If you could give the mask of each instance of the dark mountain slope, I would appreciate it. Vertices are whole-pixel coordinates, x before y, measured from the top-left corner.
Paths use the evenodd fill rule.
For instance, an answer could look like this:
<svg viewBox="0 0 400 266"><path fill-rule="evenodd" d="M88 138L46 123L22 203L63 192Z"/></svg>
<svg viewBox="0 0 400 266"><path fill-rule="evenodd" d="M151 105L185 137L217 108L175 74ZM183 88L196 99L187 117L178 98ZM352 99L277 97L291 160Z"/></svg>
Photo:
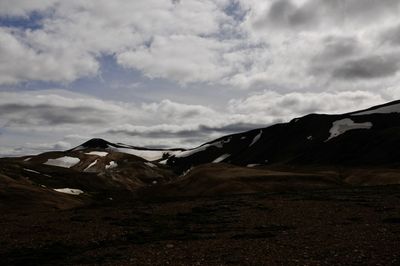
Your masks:
<svg viewBox="0 0 400 266"><path fill-rule="evenodd" d="M313 114L292 120L288 123L277 124L269 127L223 137L205 144L197 148L176 155L170 158L167 163L179 171L184 170L199 164L215 162L225 162L245 166L249 164L259 164L264 165L279 164L310 165L333 165L352 166L373 165L400 166L400 102L391 103L357 112L339 115L327 115Z"/></svg>

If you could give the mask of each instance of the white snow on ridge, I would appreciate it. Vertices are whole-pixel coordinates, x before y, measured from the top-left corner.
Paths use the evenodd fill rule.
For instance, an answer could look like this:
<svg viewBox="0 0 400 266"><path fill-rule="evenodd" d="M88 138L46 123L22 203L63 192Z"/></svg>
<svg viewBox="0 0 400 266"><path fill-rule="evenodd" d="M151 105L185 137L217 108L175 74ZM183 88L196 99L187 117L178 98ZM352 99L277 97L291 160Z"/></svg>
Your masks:
<svg viewBox="0 0 400 266"><path fill-rule="evenodd" d="M119 165L115 162L113 161L110 161L109 164L108 164L104 167L107 169L112 169L117 167Z"/></svg>
<svg viewBox="0 0 400 266"><path fill-rule="evenodd" d="M100 157L104 157L108 155L108 152L94 151L92 151L88 153L84 153L87 155L95 155Z"/></svg>
<svg viewBox="0 0 400 266"><path fill-rule="evenodd" d="M246 167L252 168L253 167L260 166L260 164L248 164Z"/></svg>
<svg viewBox="0 0 400 266"><path fill-rule="evenodd" d="M68 156L65 156L60 158L54 159L49 159L43 164L48 165L55 166L59 167L68 168L72 167L81 161L79 160L81 159L77 158Z"/></svg>
<svg viewBox="0 0 400 266"><path fill-rule="evenodd" d="M253 140L249 146L250 147L256 143L261 137L262 133L262 130L260 130L259 134L255 136Z"/></svg>
<svg viewBox="0 0 400 266"><path fill-rule="evenodd" d="M329 132L331 133L330 137L325 141L329 141L329 140L338 136L350 130L359 129L369 129L374 125L370 122L360 123L356 123L352 120L348 118L340 120L338 120L332 123L332 127Z"/></svg>
<svg viewBox="0 0 400 266"><path fill-rule="evenodd" d="M64 188L60 188L62 189L53 189L56 191L62 193L73 195L79 195L85 193L82 190L78 189Z"/></svg>
<svg viewBox="0 0 400 266"><path fill-rule="evenodd" d="M153 168L158 167L156 165L150 162L145 162L144 164L148 166Z"/></svg>
<svg viewBox="0 0 400 266"><path fill-rule="evenodd" d="M213 163L218 163L224 160L230 156L232 155L230 154L224 154L220 156L213 161Z"/></svg>
<svg viewBox="0 0 400 266"><path fill-rule="evenodd" d="M167 153L171 155L175 155L181 153L181 151L158 150L141 150L130 148L120 148L110 147L107 149L123 153L125 153L137 156L142 158L148 161L154 161L163 158L164 153Z"/></svg>
<svg viewBox="0 0 400 266"><path fill-rule="evenodd" d="M168 159L166 159L164 160L157 162L160 164L166 165Z"/></svg>
<svg viewBox="0 0 400 266"><path fill-rule="evenodd" d="M205 150L213 146L218 148L222 148L224 143L226 143L230 141L230 139L226 141L219 141L207 144L205 144L196 148L182 152L181 152L175 156L178 158L187 157L197 153Z"/></svg>
<svg viewBox="0 0 400 266"><path fill-rule="evenodd" d="M381 107L376 109L360 112L352 114L352 116L366 115L371 114L381 114L396 113L400 113L400 103L396 104Z"/></svg>
<svg viewBox="0 0 400 266"><path fill-rule="evenodd" d="M197 148L192 149L187 151L181 152L181 153L176 155L177 158L187 157L192 155L198 152L200 152L205 150L209 147L214 145L208 144L204 144L206 145L203 145Z"/></svg>
<svg viewBox="0 0 400 266"><path fill-rule="evenodd" d="M42 174L41 173L34 170L29 169L25 168L22 169L25 171L30 172L38 174Z"/></svg>
<svg viewBox="0 0 400 266"><path fill-rule="evenodd" d="M98 160L96 160L93 162L88 166L84 169L84 173L85 172L97 163Z"/></svg>

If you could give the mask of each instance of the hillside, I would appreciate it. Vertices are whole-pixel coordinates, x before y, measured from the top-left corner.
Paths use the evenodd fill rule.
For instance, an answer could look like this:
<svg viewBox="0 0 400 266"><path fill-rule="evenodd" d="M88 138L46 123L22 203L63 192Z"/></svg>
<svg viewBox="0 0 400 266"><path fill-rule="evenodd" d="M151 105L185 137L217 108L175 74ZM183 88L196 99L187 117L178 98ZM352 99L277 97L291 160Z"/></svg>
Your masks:
<svg viewBox="0 0 400 266"><path fill-rule="evenodd" d="M191 149L150 149L118 143L112 143L102 139L92 139L70 150L55 152L48 152L33 156L0 159L0 171L3 190L0 193L7 199L20 198L24 191L40 205L60 206L59 200L66 198L72 203L65 205L73 207L95 201L118 197L119 193L129 193L140 196L156 195L166 197L189 196L205 196L292 190L298 190L346 186L399 184L400 148L400 101L397 101L355 112L337 115L312 114L284 123L222 137ZM18 187L18 192L12 187Z"/></svg>

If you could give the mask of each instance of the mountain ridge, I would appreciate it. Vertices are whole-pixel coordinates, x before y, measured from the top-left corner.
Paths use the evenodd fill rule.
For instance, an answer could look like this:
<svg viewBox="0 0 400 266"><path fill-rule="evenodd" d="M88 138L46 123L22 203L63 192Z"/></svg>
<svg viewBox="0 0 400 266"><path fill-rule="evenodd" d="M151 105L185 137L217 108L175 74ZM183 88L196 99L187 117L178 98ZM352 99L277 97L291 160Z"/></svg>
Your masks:
<svg viewBox="0 0 400 266"><path fill-rule="evenodd" d="M169 197L253 193L270 191L297 190L346 186L400 184L400 100L389 103L350 113L329 115L325 114L310 114L290 121L248 131L223 136L191 149L151 149L118 143L113 143L103 139L94 138L70 150L44 153L37 155L0 159L0 196L4 193L10 198L10 186L15 188L11 194L18 198L26 192L36 198L39 204L48 204L61 207L59 195L66 199L71 198L67 207L80 206L99 199L118 198L118 195L126 193L139 196L158 195ZM67 196L67 192L79 192Z"/></svg>

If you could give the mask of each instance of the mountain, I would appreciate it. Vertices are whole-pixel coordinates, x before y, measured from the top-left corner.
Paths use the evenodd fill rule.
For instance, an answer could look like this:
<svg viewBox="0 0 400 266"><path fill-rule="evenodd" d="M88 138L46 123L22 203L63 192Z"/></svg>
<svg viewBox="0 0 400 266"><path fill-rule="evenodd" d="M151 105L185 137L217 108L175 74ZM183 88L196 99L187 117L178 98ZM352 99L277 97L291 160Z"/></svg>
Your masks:
<svg viewBox="0 0 400 266"><path fill-rule="evenodd" d="M241 166L268 165L286 165L309 166L313 165L342 166L389 166L398 167L400 162L400 100L383 105L377 106L361 111L338 115L312 114L299 118L294 119L288 123L278 124L268 127L222 137L218 139L204 144L194 149L179 153L168 159L167 164L179 171L183 171L197 165L208 163L223 162Z"/></svg>
<svg viewBox="0 0 400 266"><path fill-rule="evenodd" d="M311 114L291 121L245 132L230 135L211 141L192 149L152 149L111 142L101 139L92 139L70 150L44 153L39 155L0 159L0 197L12 200L13 204L22 203L26 205L49 206L55 208L70 208L83 205L100 200L115 200L126 193L140 197L149 197L205 196L291 190L298 190L360 185L400 184L400 100L360 111L337 115Z"/></svg>
<svg viewBox="0 0 400 266"><path fill-rule="evenodd" d="M67 208L81 206L100 199L118 198L123 193L130 193L140 187L171 181L176 175L167 166L149 161L143 158L150 158L157 161L175 151L142 149L136 149L132 147L114 144L98 139L93 139L73 149L65 151L49 152L33 156L26 156L18 158L0 158L0 196L11 199L15 198L22 202L24 206L46 206L58 208ZM13 200L11 207L17 202ZM133 154L142 155L139 157Z"/></svg>

